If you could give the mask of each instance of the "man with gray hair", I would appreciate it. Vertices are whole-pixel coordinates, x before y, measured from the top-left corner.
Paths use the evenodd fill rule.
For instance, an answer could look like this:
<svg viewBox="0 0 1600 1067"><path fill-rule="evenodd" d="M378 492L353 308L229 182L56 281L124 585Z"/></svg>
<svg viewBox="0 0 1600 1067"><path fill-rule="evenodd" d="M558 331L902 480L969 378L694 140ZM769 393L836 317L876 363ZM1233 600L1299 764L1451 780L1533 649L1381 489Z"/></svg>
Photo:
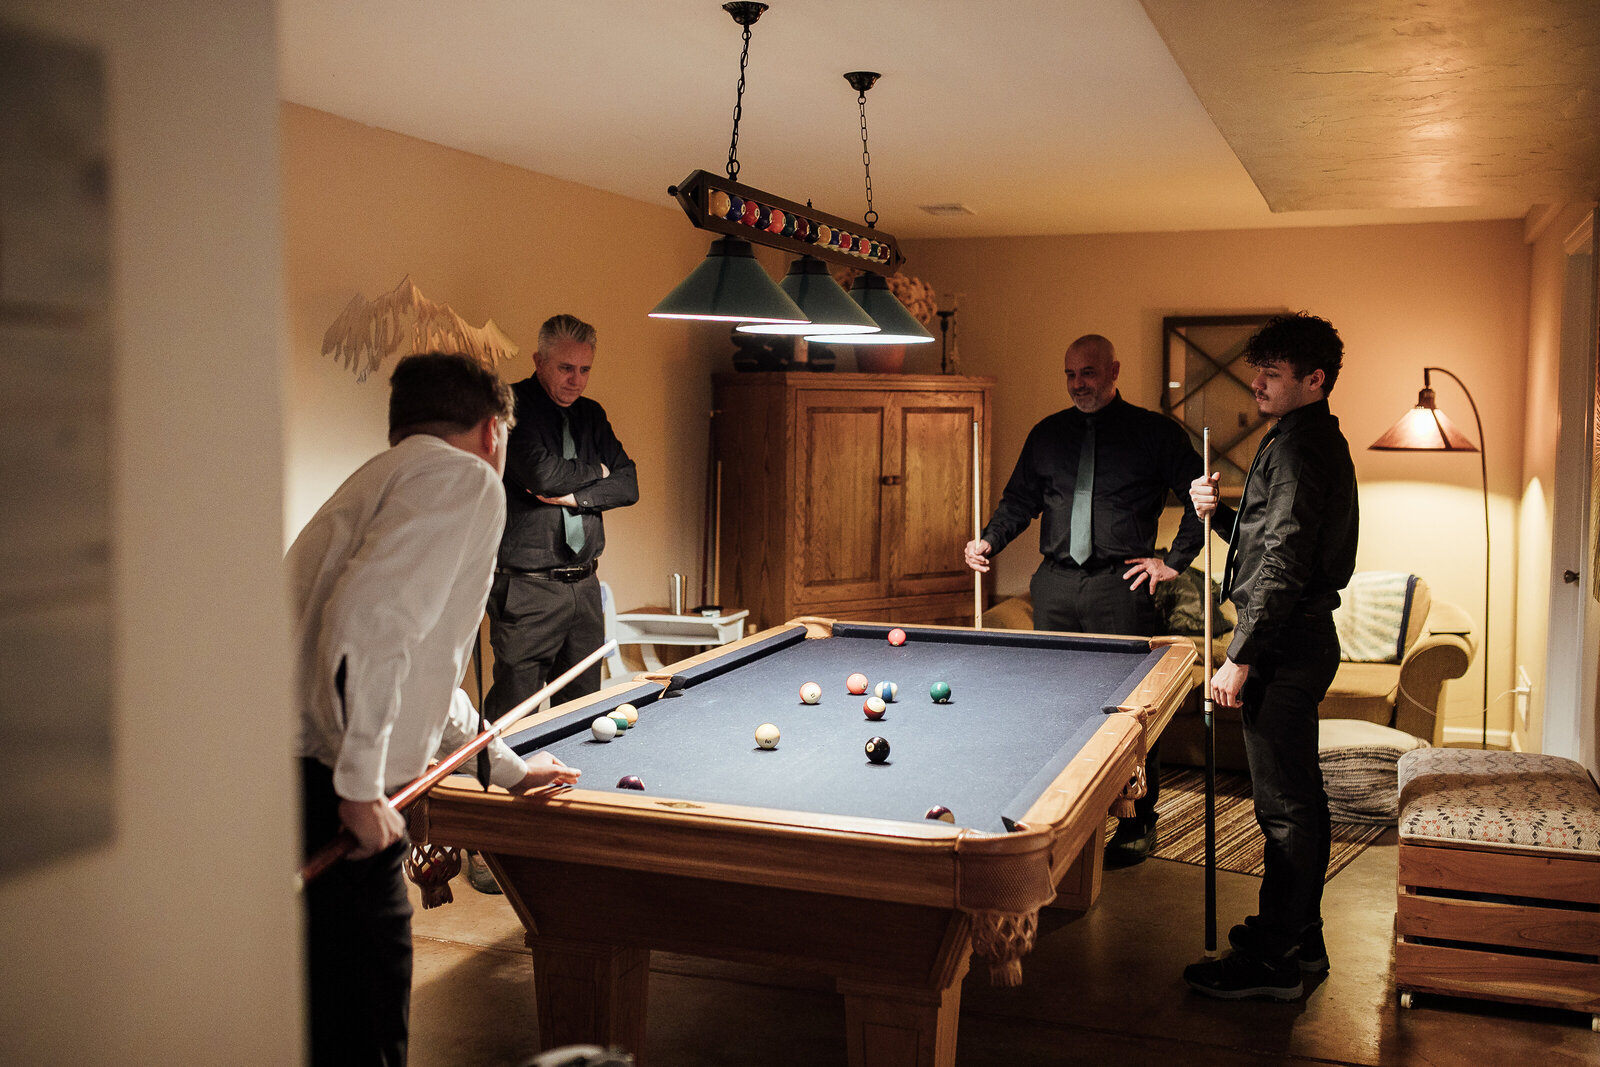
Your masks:
<svg viewBox="0 0 1600 1067"><path fill-rule="evenodd" d="M497 718L603 643L604 627L597 564L605 545L603 512L633 504L639 499L635 465L615 435L600 404L584 396L595 357L597 334L594 327L569 314L548 318L539 331L534 375L514 385L516 422L509 439L504 477L507 517L487 607L495 662L492 686L485 699L486 715ZM556 703L592 693L600 687L600 667L597 663L552 698Z"/></svg>

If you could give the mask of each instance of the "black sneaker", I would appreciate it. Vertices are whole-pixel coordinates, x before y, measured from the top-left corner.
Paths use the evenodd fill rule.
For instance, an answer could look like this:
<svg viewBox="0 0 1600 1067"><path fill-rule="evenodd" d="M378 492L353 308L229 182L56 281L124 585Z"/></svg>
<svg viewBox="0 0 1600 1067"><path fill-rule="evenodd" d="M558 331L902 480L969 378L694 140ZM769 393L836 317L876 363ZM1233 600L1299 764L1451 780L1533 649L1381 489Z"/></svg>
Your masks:
<svg viewBox="0 0 1600 1067"><path fill-rule="evenodd" d="M1320 922L1304 931L1300 942L1292 956L1303 974L1324 975L1329 972L1330 966ZM1263 955L1263 949L1258 932L1259 916L1246 916L1245 922L1232 927L1228 935L1228 942L1233 949Z"/></svg>
<svg viewBox="0 0 1600 1067"><path fill-rule="evenodd" d="M1253 997L1264 997L1282 1001L1296 1000L1302 996L1304 987L1297 967L1291 959L1268 961L1245 952L1235 951L1224 957L1189 965L1183 972L1184 979L1196 992L1219 999L1243 999Z"/></svg>
<svg viewBox="0 0 1600 1067"><path fill-rule="evenodd" d="M1111 840L1106 847L1104 866L1109 869L1126 868L1142 862L1156 850L1158 840L1156 828L1144 829L1138 821L1130 819L1121 821Z"/></svg>
<svg viewBox="0 0 1600 1067"><path fill-rule="evenodd" d="M467 864L469 884L478 892L487 895L501 895L502 891L482 856L476 852L469 852Z"/></svg>

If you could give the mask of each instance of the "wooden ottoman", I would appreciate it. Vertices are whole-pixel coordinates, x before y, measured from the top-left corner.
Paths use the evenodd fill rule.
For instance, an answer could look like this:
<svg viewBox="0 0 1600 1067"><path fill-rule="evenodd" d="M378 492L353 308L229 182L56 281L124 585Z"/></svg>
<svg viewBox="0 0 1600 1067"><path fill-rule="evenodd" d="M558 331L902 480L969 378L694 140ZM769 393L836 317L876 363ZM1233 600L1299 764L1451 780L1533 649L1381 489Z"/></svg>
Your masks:
<svg viewBox="0 0 1600 1067"><path fill-rule="evenodd" d="M1411 1007L1413 990L1566 1009L1590 1014L1592 1028L1600 1032L1600 790L1583 766L1564 758L1528 753L1429 748L1406 753L1398 763L1401 807L1395 963L1395 978L1402 1006Z"/></svg>

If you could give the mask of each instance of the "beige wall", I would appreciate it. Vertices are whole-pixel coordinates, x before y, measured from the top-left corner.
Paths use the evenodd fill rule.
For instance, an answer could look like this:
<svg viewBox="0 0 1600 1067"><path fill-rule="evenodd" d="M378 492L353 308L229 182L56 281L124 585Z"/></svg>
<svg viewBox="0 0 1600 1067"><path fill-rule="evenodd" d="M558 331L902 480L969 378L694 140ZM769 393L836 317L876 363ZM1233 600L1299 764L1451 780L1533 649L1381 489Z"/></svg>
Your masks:
<svg viewBox="0 0 1600 1067"><path fill-rule="evenodd" d="M7 16L102 49L109 74L114 277L113 437L114 778L104 782L61 766L59 789L109 793L115 808L115 839L105 848L0 880L0 939L9 957L0 986L0 1062L16 1064L294 1063L300 1061L299 914L290 879L296 860L296 790L290 764L289 660L281 556L282 316L274 14L271 0L153 0L139 5L56 0L49 4L8 5Z"/></svg>
<svg viewBox="0 0 1600 1067"><path fill-rule="evenodd" d="M1402 226L905 242L909 272L936 286L946 307L959 295L961 370L997 377L994 500L1030 426L1066 404L1060 363L1067 342L1086 331L1104 333L1118 345L1124 395L1135 403L1158 408L1162 382L1160 331L1162 316L1303 308L1331 319L1346 342L1346 366L1330 400L1351 444L1361 488L1362 522L1358 567L1411 571L1426 576L1436 595L1461 605L1483 627L1483 510L1477 456L1374 454L1365 447L1416 401L1424 365L1445 366L1467 382L1482 414L1488 450L1494 561L1489 662L1492 736L1510 728L1510 698L1492 699L1510 687L1514 669L1517 506L1523 495L1523 433L1529 256L1519 221ZM1448 723L1453 736L1477 736L1483 656L1468 676L1450 687ZM1022 592L1038 557L1032 532L1002 554L996 572L1000 592ZM1452 381L1434 376L1440 406L1476 438L1467 401ZM907 361L938 361L937 350Z"/></svg>
<svg viewBox="0 0 1600 1067"><path fill-rule="evenodd" d="M691 596L697 594L711 371L732 366L715 332L647 318L646 312L704 256L710 238L694 229L664 191L674 176L663 175L661 205L648 205L286 103L282 108L287 277L291 347L286 447L286 538L291 538L342 479L386 444L387 381L383 373L358 384L353 373L320 352L323 333L356 291L372 298L392 288L408 273L430 299L448 304L476 326L491 317L522 349L501 371L509 381L529 376L538 327L550 314L572 313L596 325L601 339L588 395L602 403L639 471L640 504L606 515L607 550L600 570L622 608L664 602L670 572L689 574Z"/></svg>

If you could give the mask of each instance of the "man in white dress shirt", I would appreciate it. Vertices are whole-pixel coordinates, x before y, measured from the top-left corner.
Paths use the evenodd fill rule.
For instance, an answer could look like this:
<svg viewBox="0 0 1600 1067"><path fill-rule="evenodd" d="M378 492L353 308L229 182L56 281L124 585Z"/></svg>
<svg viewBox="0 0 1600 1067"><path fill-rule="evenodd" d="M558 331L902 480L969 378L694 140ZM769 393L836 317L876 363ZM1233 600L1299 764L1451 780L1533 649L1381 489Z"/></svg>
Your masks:
<svg viewBox="0 0 1600 1067"><path fill-rule="evenodd" d="M386 798L422 773L432 755L455 749L475 736L477 718L459 685L477 636L506 513L501 479L513 397L494 374L465 356L430 354L402 359L391 378L390 448L361 467L333 494L297 537L287 556L296 634L304 841L307 856L331 840L341 825L355 836L359 847L306 888L311 1051L313 1064L404 1064L411 973L410 906L403 882L405 823ZM491 780L515 792L576 779L579 773L543 752L525 761L497 739L490 748Z"/></svg>

